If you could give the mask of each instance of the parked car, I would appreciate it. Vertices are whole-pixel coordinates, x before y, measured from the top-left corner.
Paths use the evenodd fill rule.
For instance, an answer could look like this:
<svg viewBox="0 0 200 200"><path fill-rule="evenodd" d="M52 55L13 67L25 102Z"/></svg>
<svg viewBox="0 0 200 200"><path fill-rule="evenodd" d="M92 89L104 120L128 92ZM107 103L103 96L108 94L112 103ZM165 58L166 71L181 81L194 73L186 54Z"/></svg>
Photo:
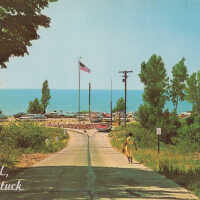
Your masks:
<svg viewBox="0 0 200 200"><path fill-rule="evenodd" d="M96 125L96 127L97 131L102 132L110 132L112 128L109 124L100 124Z"/></svg>
<svg viewBox="0 0 200 200"><path fill-rule="evenodd" d="M101 122L102 120L102 118L98 117L94 117L90 118L90 121L94 123Z"/></svg>
<svg viewBox="0 0 200 200"><path fill-rule="evenodd" d="M12 115L16 118L18 118L24 116L26 114L23 112L19 112L19 113Z"/></svg>
<svg viewBox="0 0 200 200"><path fill-rule="evenodd" d="M62 115L55 111L47 113L44 115L48 118L59 118L64 117L63 113Z"/></svg>
<svg viewBox="0 0 200 200"><path fill-rule="evenodd" d="M64 117L67 118L72 118L76 117L76 113L70 112L66 112L65 114L64 112Z"/></svg>
<svg viewBox="0 0 200 200"><path fill-rule="evenodd" d="M28 120L26 121L35 120L45 120L46 118L46 116L42 114L26 114L22 116L17 119L24 120Z"/></svg>
<svg viewBox="0 0 200 200"><path fill-rule="evenodd" d="M103 121L107 122L111 122L111 118L103 118Z"/></svg>
<svg viewBox="0 0 200 200"><path fill-rule="evenodd" d="M8 119L8 116L4 115L5 114L0 114L0 122L5 121L9 120Z"/></svg>

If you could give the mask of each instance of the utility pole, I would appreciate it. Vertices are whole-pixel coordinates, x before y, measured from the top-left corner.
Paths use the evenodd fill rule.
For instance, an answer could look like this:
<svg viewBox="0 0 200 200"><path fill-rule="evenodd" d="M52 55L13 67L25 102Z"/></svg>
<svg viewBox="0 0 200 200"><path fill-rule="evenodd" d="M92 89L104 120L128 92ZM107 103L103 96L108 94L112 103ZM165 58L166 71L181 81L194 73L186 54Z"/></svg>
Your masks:
<svg viewBox="0 0 200 200"><path fill-rule="evenodd" d="M124 82L125 86L124 90L125 102L125 106L124 110L125 116L125 128L126 126L126 113L127 105L126 107L127 103L127 83L128 73L132 73L134 71L128 71L124 70L126 71L119 71L119 73L123 73L123 74L122 78L123 77L122 81Z"/></svg>

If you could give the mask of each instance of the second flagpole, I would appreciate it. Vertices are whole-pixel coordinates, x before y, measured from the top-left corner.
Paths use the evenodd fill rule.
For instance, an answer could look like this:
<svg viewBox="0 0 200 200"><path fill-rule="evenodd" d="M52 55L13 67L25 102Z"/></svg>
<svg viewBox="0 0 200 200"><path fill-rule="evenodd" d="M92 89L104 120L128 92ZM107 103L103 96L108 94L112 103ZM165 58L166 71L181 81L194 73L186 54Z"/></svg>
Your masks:
<svg viewBox="0 0 200 200"><path fill-rule="evenodd" d="M80 56L78 63L78 75L79 73L78 77L79 81L79 85L78 98L78 113L79 125L80 123L80 61L81 57Z"/></svg>
<svg viewBox="0 0 200 200"><path fill-rule="evenodd" d="M89 117L89 121L90 120L91 112L90 108L91 104L91 84L89 80L89 101L88 110L89 114L88 112L89 116L88 114Z"/></svg>

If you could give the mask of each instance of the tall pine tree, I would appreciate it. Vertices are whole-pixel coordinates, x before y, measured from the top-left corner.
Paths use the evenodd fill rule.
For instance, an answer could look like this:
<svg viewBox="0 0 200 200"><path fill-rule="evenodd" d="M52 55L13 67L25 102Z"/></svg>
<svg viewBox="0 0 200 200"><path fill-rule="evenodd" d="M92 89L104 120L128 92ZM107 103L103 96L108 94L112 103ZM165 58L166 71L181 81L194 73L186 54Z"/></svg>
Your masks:
<svg viewBox="0 0 200 200"><path fill-rule="evenodd" d="M49 103L50 98L51 98L50 94L50 90L48 86L48 82L46 79L43 83L42 92L41 104L43 112L44 113L46 113L46 109Z"/></svg>
<svg viewBox="0 0 200 200"><path fill-rule="evenodd" d="M188 78L186 82L185 93L185 100L190 101L188 102L192 103L193 112L198 113L199 115L200 111L200 71L196 72L195 72L191 74Z"/></svg>
<svg viewBox="0 0 200 200"><path fill-rule="evenodd" d="M141 81L144 85L144 90L143 97L144 105L142 105L139 109L138 116L141 122L143 119L141 118L145 116L145 121L146 125L150 128L154 128L160 121L162 117L164 106L168 97L168 79L165 67L161 57L156 55L152 55L150 59L146 62L141 63L141 72L139 75Z"/></svg>
<svg viewBox="0 0 200 200"><path fill-rule="evenodd" d="M170 91L169 89L171 99L174 106L174 112L177 113L178 102L184 100L184 94L185 82L187 78L187 68L184 63L185 59L183 58L174 66L173 67L172 72L173 78L170 82Z"/></svg>

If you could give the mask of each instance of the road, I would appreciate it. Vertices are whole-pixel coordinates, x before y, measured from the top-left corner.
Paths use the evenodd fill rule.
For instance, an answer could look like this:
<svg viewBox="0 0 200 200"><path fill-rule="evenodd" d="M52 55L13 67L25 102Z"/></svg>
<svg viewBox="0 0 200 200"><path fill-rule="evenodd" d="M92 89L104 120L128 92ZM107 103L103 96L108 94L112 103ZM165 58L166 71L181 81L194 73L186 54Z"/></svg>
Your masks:
<svg viewBox="0 0 200 200"><path fill-rule="evenodd" d="M91 200L101 199L102 200L122 200L135 199L144 200L170 199L181 200L198 199L185 189L180 187L172 181L158 174L138 163L135 160L133 164L128 164L127 160L124 155L113 149L110 144L106 133L99 133L94 130L91 130L84 134L70 132L70 140L68 146L60 152L56 153L53 155L20 173L15 177L9 180L8 183L16 183L20 178L23 191L0 191L0 200L80 200L84 199Z"/></svg>

